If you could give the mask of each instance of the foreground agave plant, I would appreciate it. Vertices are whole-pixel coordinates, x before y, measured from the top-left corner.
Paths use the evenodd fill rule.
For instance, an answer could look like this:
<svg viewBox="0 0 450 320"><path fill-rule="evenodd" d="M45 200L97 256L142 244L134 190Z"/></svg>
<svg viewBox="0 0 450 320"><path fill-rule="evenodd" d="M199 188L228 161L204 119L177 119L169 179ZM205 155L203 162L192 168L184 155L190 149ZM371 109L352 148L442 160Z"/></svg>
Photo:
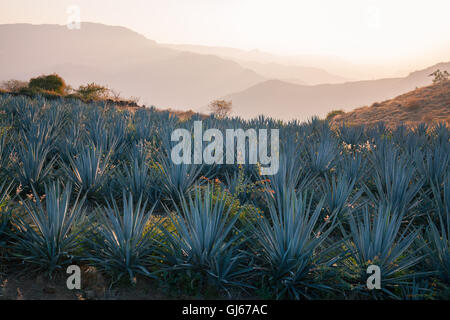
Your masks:
<svg viewBox="0 0 450 320"><path fill-rule="evenodd" d="M213 187L209 186L203 192L198 188L193 196L186 200L183 196L181 208L176 208L176 214L170 217L175 231L171 232L167 227L161 226L161 230L165 236L165 240L160 242L162 247L160 255L164 265L170 270L182 270L199 274L206 284L215 285L224 290L231 286L245 287L247 285L239 280L249 269L242 265L245 255L237 250L242 241L242 234L233 228L239 216L230 217L230 209L225 209L225 196L213 201Z"/></svg>
<svg viewBox="0 0 450 320"><path fill-rule="evenodd" d="M154 182L156 179L155 174L146 163L145 159L140 159L137 157L130 156L129 165L125 164L117 168L117 181L120 187L133 195L133 198L137 200L141 197L149 198L155 202L158 200L159 187Z"/></svg>
<svg viewBox="0 0 450 320"><path fill-rule="evenodd" d="M6 244L7 234L10 224L10 215L7 209L8 203L10 200L9 194L11 189L11 184L7 185L5 181L0 187L0 248L5 247Z"/></svg>
<svg viewBox="0 0 450 320"><path fill-rule="evenodd" d="M80 200L76 198L74 203L70 207L72 188L70 183L62 189L59 182L54 182L49 185L45 185L45 200L41 200L39 195L34 191L33 196L35 201L28 199L23 202L23 207L26 211L26 215L13 218L13 224L17 229L13 236L14 241L13 248L13 255L16 257L40 270L46 270L51 276L53 272L72 262L74 253L80 246L80 239L82 230L81 226L85 212L83 208L84 198Z"/></svg>
<svg viewBox="0 0 450 320"><path fill-rule="evenodd" d="M103 150L98 150L93 146L85 147L78 156L69 158L70 166L64 163L60 163L68 176L76 185L78 189L85 193L94 194L102 188L106 179L108 178L107 172L109 167L109 154L103 158Z"/></svg>
<svg viewBox="0 0 450 320"><path fill-rule="evenodd" d="M202 169L202 165L185 164L183 163L178 165L173 163L169 158L160 157L161 165L161 188L163 193L167 198L169 200L179 201L186 196L189 191L191 191L197 179L200 175Z"/></svg>
<svg viewBox="0 0 450 320"><path fill-rule="evenodd" d="M57 157L53 157L48 161L49 156L52 149L52 144L53 138L51 135L49 127L44 123L39 123L37 124L33 124L28 130L24 130L20 132L22 142L17 147L18 162L16 162L14 167L17 173L18 180L22 185L31 188L38 188L41 182L43 182L51 173L53 165Z"/></svg>
<svg viewBox="0 0 450 320"><path fill-rule="evenodd" d="M392 210L401 214L406 213L411 216L413 209L421 202L416 197L424 182L423 179L415 179L415 167L411 165L411 161L406 157L399 153L398 149L390 145L383 144L373 155L372 162L374 166L374 182L376 189L376 196L369 190L367 190L368 195L372 198L373 203L383 203L390 206Z"/></svg>
<svg viewBox="0 0 450 320"><path fill-rule="evenodd" d="M284 191L282 196L276 197L276 200L269 200L269 217L262 217L258 219L255 231L254 256L258 263L261 275L268 280L272 294L278 299L286 296L297 299L302 297L311 298L309 291L316 289L320 290L329 289L326 285L317 282L313 275L315 270L321 265L325 267L331 266L336 260L323 261L328 251L320 251L319 248L333 229L333 225L327 221L319 222L319 218L324 200L322 199L316 207L312 209L312 197L296 193L294 189Z"/></svg>
<svg viewBox="0 0 450 320"><path fill-rule="evenodd" d="M429 217L429 226L426 233L427 243L426 248L428 252L434 268L437 271L440 278L447 286L450 286L450 178L449 176L445 178L445 182L442 188L439 184L431 183L435 203L434 212L437 217L433 220L431 214Z"/></svg>
<svg viewBox="0 0 450 320"><path fill-rule="evenodd" d="M367 266L371 265L375 265L379 267L381 271L381 290L371 290L374 297L386 296L397 299L399 298L394 291L400 285L410 285L411 280L425 275L428 273L415 273L409 270L424 258L418 254L421 248L412 249L413 242L417 239L420 230L412 228L412 222L409 222L406 226L402 226L405 215L394 210L387 206L381 205L372 212L366 206L360 217L349 215L350 236L347 245L351 252L351 257L348 261L349 272L354 276L356 281L354 289L366 293Z"/></svg>
<svg viewBox="0 0 450 320"><path fill-rule="evenodd" d="M120 209L116 202L112 199L108 202L106 206L98 208L99 222L91 231L86 240L89 251L86 259L100 269L113 275L116 281L120 280L125 275L129 276L130 282L135 282L135 275L140 274L147 276L152 276L148 270L148 260L153 251L152 243L153 239L153 229L147 230L148 222L152 214L152 210L146 213L147 202L142 203L142 196L134 207L132 194L130 193L127 198L124 190L123 195L123 207Z"/></svg>

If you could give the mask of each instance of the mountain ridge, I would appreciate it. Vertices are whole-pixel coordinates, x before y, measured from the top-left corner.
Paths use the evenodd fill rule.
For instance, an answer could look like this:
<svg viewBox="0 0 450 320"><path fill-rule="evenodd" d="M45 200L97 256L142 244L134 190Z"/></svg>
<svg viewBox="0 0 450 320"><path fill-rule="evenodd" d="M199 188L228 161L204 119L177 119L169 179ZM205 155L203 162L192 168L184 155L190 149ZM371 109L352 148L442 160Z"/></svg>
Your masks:
<svg viewBox="0 0 450 320"><path fill-rule="evenodd" d="M375 103L370 106L359 108L341 115L334 116L331 122L337 125L344 123L347 125L360 125L371 126L379 122L383 122L389 127L394 127L400 124L414 126L420 123L425 123L430 124L438 122L443 122L450 126L450 80L419 88L390 99L380 102Z"/></svg>
<svg viewBox="0 0 450 320"><path fill-rule="evenodd" d="M348 112L353 108L392 98L398 95L431 83L431 79L428 75L437 69L450 71L450 62L436 64L428 68L410 73L406 78L387 78L383 79L354 81L337 84L321 84L312 86L292 84L278 80L269 80L255 85L245 90L226 95L223 99L232 100L235 107L236 114L245 118L256 116L247 110L257 110L260 114L284 120L296 119L305 120L315 115L323 118L330 111L336 109L343 109Z"/></svg>

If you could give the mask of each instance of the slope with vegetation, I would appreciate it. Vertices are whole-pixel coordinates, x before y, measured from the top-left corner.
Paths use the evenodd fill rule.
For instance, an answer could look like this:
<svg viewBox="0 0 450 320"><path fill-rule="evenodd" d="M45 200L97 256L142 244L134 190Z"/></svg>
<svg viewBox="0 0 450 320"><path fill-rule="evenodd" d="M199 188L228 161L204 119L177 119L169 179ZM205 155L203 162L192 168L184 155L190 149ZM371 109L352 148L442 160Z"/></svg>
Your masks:
<svg viewBox="0 0 450 320"><path fill-rule="evenodd" d="M125 110L134 112L140 108L145 108L145 105L142 106L138 104L139 98L133 97L126 99L122 98L120 94L109 88L95 83L91 83L84 85L80 85L78 89L73 89L69 84L68 86L63 78L56 74L43 75L30 79L30 81L21 81L13 79L4 81L0 84L0 95L27 96L25 97L33 98L40 96L44 97L48 99L79 100L86 103L102 103L108 106L114 107L120 110ZM182 119L190 118L195 114L192 110L184 111L167 109L170 113L177 116ZM156 111L163 112L152 106L151 108ZM199 116L204 117L204 115Z"/></svg>
<svg viewBox="0 0 450 320"><path fill-rule="evenodd" d="M375 102L394 97L398 95L431 83L430 74L438 69L450 71L450 62L438 64L420 71L414 72L403 78L390 78L374 80L356 81L337 84L323 84L311 86L305 85L298 85L282 81L272 80L261 83L242 91L227 95L224 99L233 101L236 114L246 118L251 118L259 114L288 121L292 119L306 120L312 116L325 117L328 112L333 109L342 109L347 112L353 107L369 105Z"/></svg>
<svg viewBox="0 0 450 320"><path fill-rule="evenodd" d="M444 122L450 125L450 80L444 80L425 87L419 88L391 99L379 103L375 103L369 106L358 108L353 111L333 116L333 122L338 123L344 122L349 125L373 125L379 122L383 122L390 127L394 127L402 123L411 126L415 126L422 122L429 124L437 122Z"/></svg>

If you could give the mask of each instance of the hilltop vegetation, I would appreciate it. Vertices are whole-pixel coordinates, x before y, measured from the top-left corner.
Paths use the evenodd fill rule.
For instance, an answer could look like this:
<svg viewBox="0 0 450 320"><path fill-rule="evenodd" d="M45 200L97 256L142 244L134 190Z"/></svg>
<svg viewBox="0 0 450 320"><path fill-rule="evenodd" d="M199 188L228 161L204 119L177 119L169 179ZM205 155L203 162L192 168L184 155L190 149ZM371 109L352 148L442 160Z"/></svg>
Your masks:
<svg viewBox="0 0 450 320"><path fill-rule="evenodd" d="M439 122L450 124L450 80L444 80L425 87L419 88L391 99L379 103L375 103L370 106L355 109L354 111L338 115L332 118L334 123L340 123L344 122L348 125L363 125L370 126L383 121L388 127L394 127L402 123L409 126L415 126L421 123L433 124Z"/></svg>

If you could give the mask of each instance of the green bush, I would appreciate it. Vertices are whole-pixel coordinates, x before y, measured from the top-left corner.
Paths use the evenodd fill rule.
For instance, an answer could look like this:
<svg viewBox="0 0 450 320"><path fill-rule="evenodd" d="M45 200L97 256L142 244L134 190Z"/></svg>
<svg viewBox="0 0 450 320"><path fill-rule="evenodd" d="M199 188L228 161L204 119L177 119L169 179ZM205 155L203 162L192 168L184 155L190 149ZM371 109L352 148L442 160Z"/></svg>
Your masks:
<svg viewBox="0 0 450 320"><path fill-rule="evenodd" d="M67 86L64 80L59 75L55 74L49 75L43 75L36 78L32 78L29 83L29 89L34 90L38 92L43 91L47 91L54 92L60 94L64 94Z"/></svg>
<svg viewBox="0 0 450 320"><path fill-rule="evenodd" d="M326 120L330 120L339 115L345 114L345 112L344 111L340 109L341 110L333 110L328 113L326 117Z"/></svg>
<svg viewBox="0 0 450 320"><path fill-rule="evenodd" d="M106 99L108 97L110 90L107 88L103 86L99 85L95 83L91 83L84 86L82 84L77 91L76 89L76 96L82 100L85 101L97 101L102 99Z"/></svg>

